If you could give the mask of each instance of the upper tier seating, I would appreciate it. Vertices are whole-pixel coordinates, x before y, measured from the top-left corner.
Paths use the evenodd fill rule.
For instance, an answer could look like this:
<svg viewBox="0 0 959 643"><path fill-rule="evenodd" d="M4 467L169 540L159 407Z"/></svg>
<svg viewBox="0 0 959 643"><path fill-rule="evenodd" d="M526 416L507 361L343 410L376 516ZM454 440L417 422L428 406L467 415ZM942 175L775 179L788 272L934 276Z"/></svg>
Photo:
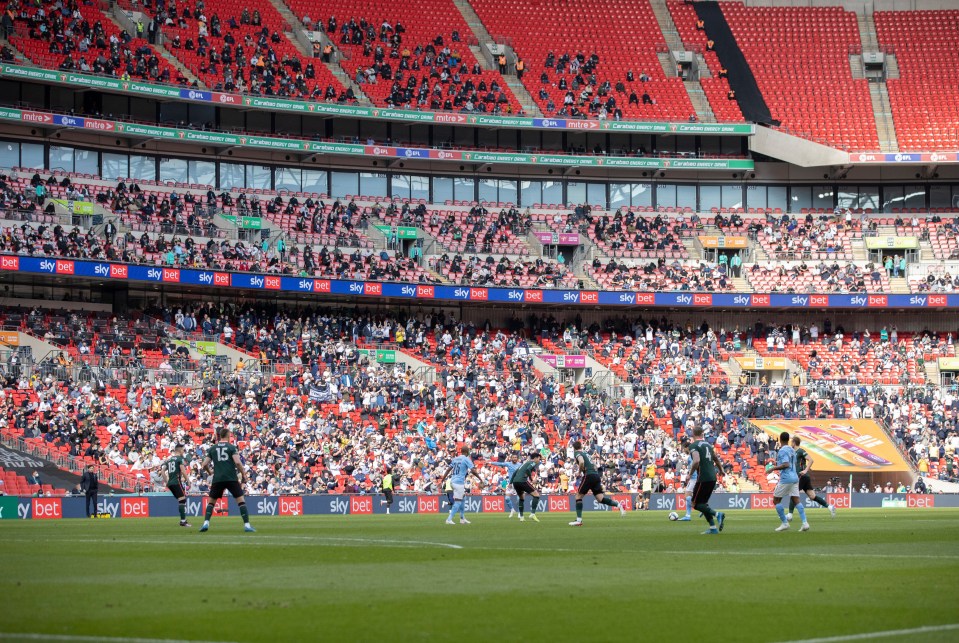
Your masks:
<svg viewBox="0 0 959 643"><path fill-rule="evenodd" d="M619 0L595 0L589 3L566 0L545 4L535 0L475 0L472 5L492 36L507 38L527 66L522 81L545 115L598 117L601 105L606 106L606 118L613 119L618 108L626 119L661 121L687 121L695 112L681 79L666 76L656 54L665 43L648 0L624 3ZM582 59L576 72L571 69L571 62L580 55ZM568 94L572 96L572 105L564 108L564 100ZM558 72L557 67L565 55L569 57ZM630 93L636 93L636 103L630 103ZM589 64L594 54L599 58L595 65ZM554 57L551 65L546 65L548 56ZM643 94L648 94L650 101L644 103ZM585 101L580 97L584 91L588 94ZM560 89L561 80L569 89ZM610 98L615 99L615 106L608 104ZM626 78L631 71L634 80ZM641 76L650 78L643 83ZM601 89L608 82L608 90Z"/></svg>
<svg viewBox="0 0 959 643"><path fill-rule="evenodd" d="M889 78L887 83L898 143L902 151L959 150L959 118L956 113L956 106L959 102L959 58L955 55L959 47L959 10L944 11L912 11L876 12L874 16L879 45L884 48L889 46L899 66L899 78Z"/></svg>
<svg viewBox="0 0 959 643"><path fill-rule="evenodd" d="M861 47L856 15L839 7L748 7L738 2L723 2L721 6L732 31L751 68L773 118L782 122L782 126L795 134L847 150L864 151L880 150L867 79L853 80L848 53Z"/></svg>

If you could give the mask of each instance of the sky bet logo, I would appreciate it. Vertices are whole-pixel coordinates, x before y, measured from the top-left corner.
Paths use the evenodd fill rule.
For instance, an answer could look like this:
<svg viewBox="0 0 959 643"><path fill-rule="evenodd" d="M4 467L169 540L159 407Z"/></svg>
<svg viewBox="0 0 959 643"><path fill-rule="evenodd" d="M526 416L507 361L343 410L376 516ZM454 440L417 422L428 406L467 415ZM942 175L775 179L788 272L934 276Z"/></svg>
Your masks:
<svg viewBox="0 0 959 643"><path fill-rule="evenodd" d="M829 307L829 295L809 295L809 305L812 307Z"/></svg>
<svg viewBox="0 0 959 643"><path fill-rule="evenodd" d="M314 292L327 293L331 293L331 281L329 280L316 279L314 281L313 288Z"/></svg>
<svg viewBox="0 0 959 643"><path fill-rule="evenodd" d="M416 291L416 298L426 298L431 299L435 297L435 288L432 286L418 285Z"/></svg>
<svg viewBox="0 0 959 643"><path fill-rule="evenodd" d="M230 275L229 273L224 273L218 272L213 275L214 278L213 283L216 286L230 286L231 282Z"/></svg>
<svg viewBox="0 0 959 643"><path fill-rule="evenodd" d="M484 288L469 288L469 299L477 301L484 301L488 300L488 289Z"/></svg>
<svg viewBox="0 0 959 643"><path fill-rule="evenodd" d="M364 285L363 294L369 296L382 296L382 289L383 285L379 282L365 282Z"/></svg>
<svg viewBox="0 0 959 643"><path fill-rule="evenodd" d="M769 307L771 304L771 298L769 294L755 294L751 296L751 303L753 307Z"/></svg>
<svg viewBox="0 0 959 643"><path fill-rule="evenodd" d="M171 282L178 283L180 280L180 269L171 269L163 268L162 279L165 282Z"/></svg>
<svg viewBox="0 0 959 643"><path fill-rule="evenodd" d="M277 276L268 276L264 278L264 288L269 289L275 290L279 290L281 286L281 277Z"/></svg>
<svg viewBox="0 0 959 643"><path fill-rule="evenodd" d="M4 256L0 258L0 270L10 270L15 271L19 270L19 257L13 256Z"/></svg>
<svg viewBox="0 0 959 643"><path fill-rule="evenodd" d="M116 279L128 279L128 266L123 264L110 264L110 277Z"/></svg>
<svg viewBox="0 0 959 643"><path fill-rule="evenodd" d="M73 261L57 260L55 266L55 270L57 274L62 274L73 275L75 271L75 265Z"/></svg>
<svg viewBox="0 0 959 643"><path fill-rule="evenodd" d="M868 300L868 307L888 307L888 296L884 295L869 295Z"/></svg>
<svg viewBox="0 0 959 643"><path fill-rule="evenodd" d="M528 303L543 303L543 290L525 290L524 301Z"/></svg>
<svg viewBox="0 0 959 643"><path fill-rule="evenodd" d="M406 285L401 287L401 291L400 292L401 296L405 297L409 297L411 298L416 296L416 287L411 285Z"/></svg>
<svg viewBox="0 0 959 643"><path fill-rule="evenodd" d="M156 281L162 281L163 271L160 269L156 268L152 268L147 271L147 280Z"/></svg>

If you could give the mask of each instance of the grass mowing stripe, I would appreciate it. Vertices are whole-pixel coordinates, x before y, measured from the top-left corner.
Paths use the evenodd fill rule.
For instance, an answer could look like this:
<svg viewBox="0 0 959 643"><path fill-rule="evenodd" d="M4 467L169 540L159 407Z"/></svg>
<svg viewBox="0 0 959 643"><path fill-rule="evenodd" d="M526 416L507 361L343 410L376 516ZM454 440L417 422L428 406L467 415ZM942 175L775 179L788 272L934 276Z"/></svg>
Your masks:
<svg viewBox="0 0 959 643"><path fill-rule="evenodd" d="M826 637L788 641L782 643L837 643L848 641L865 640L879 638L884 638L946 631L959 629L959 624L947 624L936 626L926 626L917 628L892 630Z"/></svg>
<svg viewBox="0 0 959 643"><path fill-rule="evenodd" d="M226 641L217 642L179 639L168 639L125 637L113 637L51 634L37 633L8 633L0 632L0 640L29 641L60 641L74 643L192 643L231 643Z"/></svg>
<svg viewBox="0 0 959 643"><path fill-rule="evenodd" d="M228 540L212 537L189 541L189 544L266 546L275 545L287 545L302 546L329 543L339 543L343 546L357 546L371 545L387 547L409 548L432 547L458 550L465 548L457 544L415 540L401 540L313 536L264 536L260 535ZM184 544L184 538L159 539L155 538L137 539L109 538L68 538L69 542L76 543L160 544ZM5 542L33 542L33 539L9 539Z"/></svg>

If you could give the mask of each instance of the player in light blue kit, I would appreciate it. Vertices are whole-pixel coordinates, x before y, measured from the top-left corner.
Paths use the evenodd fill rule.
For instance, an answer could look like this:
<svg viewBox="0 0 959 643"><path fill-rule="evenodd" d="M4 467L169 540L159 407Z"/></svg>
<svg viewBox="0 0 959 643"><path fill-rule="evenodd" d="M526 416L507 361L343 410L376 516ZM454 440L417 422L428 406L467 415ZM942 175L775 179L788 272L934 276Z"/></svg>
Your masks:
<svg viewBox="0 0 959 643"><path fill-rule="evenodd" d="M445 524L454 524L453 517L458 511L460 516L460 524L471 524L464 515L466 475L473 475L481 485L485 485L476 470L472 460L469 456L470 452L469 447L465 446L461 448L461 455L454 458L446 472L440 481L440 485L450 476L453 489L453 505Z"/></svg>
<svg viewBox="0 0 959 643"><path fill-rule="evenodd" d="M687 466L687 470L691 472L689 476L685 490L685 496L686 512L685 516L678 519L680 521L691 521L692 501L693 491L698 480L699 474L698 470L692 471L693 457L689 452L690 446L688 443L683 445L688 457Z"/></svg>
<svg viewBox="0 0 959 643"><path fill-rule="evenodd" d="M790 526L786 516L786 511L790 497L795 500L796 509L802 521L801 532L808 531L810 527L806 519L805 509L800 501L799 476L796 467L796 452L790 445L790 433L782 432L779 437L780 445L776 460L777 465L771 469L775 471L780 471L780 480L774 491L774 501L781 524L775 531L779 532L788 530Z"/></svg>
<svg viewBox="0 0 959 643"><path fill-rule="evenodd" d="M487 462L488 465L505 468L506 472L503 482L504 492L506 504L510 507L509 519L517 515L517 509L516 502L517 494L514 487L510 482L516 470L521 466L519 460L519 454L514 451L506 462L494 462L496 461Z"/></svg>

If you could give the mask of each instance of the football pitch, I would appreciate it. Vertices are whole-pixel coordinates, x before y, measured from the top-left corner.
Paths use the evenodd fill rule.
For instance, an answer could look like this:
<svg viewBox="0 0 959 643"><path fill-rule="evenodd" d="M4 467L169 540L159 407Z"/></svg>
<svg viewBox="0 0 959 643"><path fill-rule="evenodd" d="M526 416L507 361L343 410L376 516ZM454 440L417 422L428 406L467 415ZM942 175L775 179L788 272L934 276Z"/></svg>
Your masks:
<svg viewBox="0 0 959 643"><path fill-rule="evenodd" d="M253 522L259 533L245 534L238 516L216 517L208 534L178 527L176 519L0 521L1 640L50 641L336 641L838 641L959 641L959 510L846 510L833 520L825 510L808 511L812 531L773 533L778 521L773 511L729 512L725 531L719 536L701 536L705 521L668 522L665 512L585 513L583 527L569 528L570 514L542 514L540 524L489 514L469 515L472 525L444 525L444 515L259 518Z"/></svg>

